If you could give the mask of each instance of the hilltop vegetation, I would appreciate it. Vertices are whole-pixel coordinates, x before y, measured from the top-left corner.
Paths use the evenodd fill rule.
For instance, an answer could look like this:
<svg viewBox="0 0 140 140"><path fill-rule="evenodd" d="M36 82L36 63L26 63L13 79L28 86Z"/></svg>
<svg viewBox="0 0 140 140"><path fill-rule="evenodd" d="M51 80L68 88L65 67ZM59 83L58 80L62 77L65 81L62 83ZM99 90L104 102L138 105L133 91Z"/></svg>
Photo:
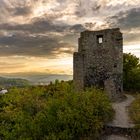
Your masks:
<svg viewBox="0 0 140 140"><path fill-rule="evenodd" d="M125 91L140 92L140 59L134 55L133 55L129 53L130 54L124 54L123 57L123 83L124 89Z"/></svg>
<svg viewBox="0 0 140 140"><path fill-rule="evenodd" d="M14 87L12 86L22 87L30 85L30 82L28 80L22 79L12 78L8 78L0 77L0 86L3 87Z"/></svg>
<svg viewBox="0 0 140 140"><path fill-rule="evenodd" d="M130 109L130 114L132 119L134 120L135 124L137 124L137 128L138 126L140 129L140 96L139 94L136 98L136 99L132 104L131 108Z"/></svg>
<svg viewBox="0 0 140 140"><path fill-rule="evenodd" d="M140 140L138 139L140 139L140 95L137 95L136 100L134 101L129 109L130 116L134 123L135 124L137 125L135 127L136 129L135 135L136 139Z"/></svg>
<svg viewBox="0 0 140 140"><path fill-rule="evenodd" d="M136 126L135 125L136 131L134 131L135 139L140 139L140 59L133 55L129 53L130 54L124 54L124 58L123 61L124 59L123 65L124 63L123 72L124 80L123 78L124 86L124 90L126 91L130 91L128 92L133 93L136 99L134 101L131 105L129 109L129 113L131 118Z"/></svg>
<svg viewBox="0 0 140 140"><path fill-rule="evenodd" d="M91 137L96 140L98 139L100 131L102 130L104 123L112 119L113 113L110 101L104 92L100 90L92 88L85 91L86 92L78 93L74 92L72 82L60 82L56 81L55 84L51 84L47 86L37 86L25 88L21 89L15 88L10 89L9 93L4 95L0 97L0 136L2 140L63 140L68 140L79 139L82 137Z"/></svg>

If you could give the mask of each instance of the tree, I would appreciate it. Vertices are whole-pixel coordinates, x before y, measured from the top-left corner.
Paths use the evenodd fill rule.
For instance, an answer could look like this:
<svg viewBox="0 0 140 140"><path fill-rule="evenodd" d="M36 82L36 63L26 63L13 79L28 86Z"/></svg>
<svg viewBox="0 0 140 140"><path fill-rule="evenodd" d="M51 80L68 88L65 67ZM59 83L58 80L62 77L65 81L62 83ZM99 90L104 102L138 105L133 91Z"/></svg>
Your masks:
<svg viewBox="0 0 140 140"><path fill-rule="evenodd" d="M133 55L129 53L128 54L124 53L123 58L123 76L124 90L129 91L140 91L140 59L134 55Z"/></svg>

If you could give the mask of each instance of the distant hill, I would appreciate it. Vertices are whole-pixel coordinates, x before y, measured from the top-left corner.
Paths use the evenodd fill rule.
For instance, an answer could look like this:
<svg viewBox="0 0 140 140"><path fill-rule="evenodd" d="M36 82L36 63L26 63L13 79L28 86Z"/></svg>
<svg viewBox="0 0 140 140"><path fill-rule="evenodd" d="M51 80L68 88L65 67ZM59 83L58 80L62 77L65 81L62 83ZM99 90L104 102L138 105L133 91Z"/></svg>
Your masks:
<svg viewBox="0 0 140 140"><path fill-rule="evenodd" d="M31 82L31 84L35 85L38 84L47 84L51 82L53 82L57 79L61 81L62 80L66 81L74 79L73 78L73 77L72 75L60 74L56 74L40 73L15 73L11 74L0 74L3 76L7 78L13 78L11 79L15 78L26 79Z"/></svg>
<svg viewBox="0 0 140 140"><path fill-rule="evenodd" d="M21 87L25 86L30 85L30 82L28 80L17 78L8 78L0 77L0 86L5 87L10 87L14 86Z"/></svg>

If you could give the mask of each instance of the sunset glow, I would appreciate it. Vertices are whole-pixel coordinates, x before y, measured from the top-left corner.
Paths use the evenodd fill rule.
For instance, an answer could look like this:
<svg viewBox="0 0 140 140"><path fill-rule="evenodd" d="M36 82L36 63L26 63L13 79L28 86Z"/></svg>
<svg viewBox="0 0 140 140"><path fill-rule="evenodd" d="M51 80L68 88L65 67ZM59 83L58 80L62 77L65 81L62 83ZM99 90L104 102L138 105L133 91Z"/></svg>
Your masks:
<svg viewBox="0 0 140 140"><path fill-rule="evenodd" d="M78 41L79 36L81 31L87 30L96 30L108 28L114 28L119 27L123 33L124 37L124 52L131 52L140 58L140 1L138 0L73 0L21 0L23 1L15 0L0 0L0 67L0 73L8 73L31 72L39 72L53 74L73 74L73 52L77 51Z"/></svg>

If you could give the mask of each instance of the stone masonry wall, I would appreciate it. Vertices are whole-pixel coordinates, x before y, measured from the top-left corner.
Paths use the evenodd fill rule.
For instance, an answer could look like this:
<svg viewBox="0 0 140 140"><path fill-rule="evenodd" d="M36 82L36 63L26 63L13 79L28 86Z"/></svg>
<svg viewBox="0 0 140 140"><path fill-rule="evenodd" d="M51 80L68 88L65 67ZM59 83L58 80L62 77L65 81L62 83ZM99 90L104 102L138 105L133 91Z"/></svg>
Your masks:
<svg viewBox="0 0 140 140"><path fill-rule="evenodd" d="M109 29L97 31L87 31L81 32L81 35L79 39L79 45L78 52L74 52L74 84L76 89L79 90L86 88L84 87L96 86L101 88L105 90L109 94L110 98L114 99L118 98L122 95L123 87L122 79L123 69L123 46L123 39L122 34L118 28L114 28L116 29Z"/></svg>

